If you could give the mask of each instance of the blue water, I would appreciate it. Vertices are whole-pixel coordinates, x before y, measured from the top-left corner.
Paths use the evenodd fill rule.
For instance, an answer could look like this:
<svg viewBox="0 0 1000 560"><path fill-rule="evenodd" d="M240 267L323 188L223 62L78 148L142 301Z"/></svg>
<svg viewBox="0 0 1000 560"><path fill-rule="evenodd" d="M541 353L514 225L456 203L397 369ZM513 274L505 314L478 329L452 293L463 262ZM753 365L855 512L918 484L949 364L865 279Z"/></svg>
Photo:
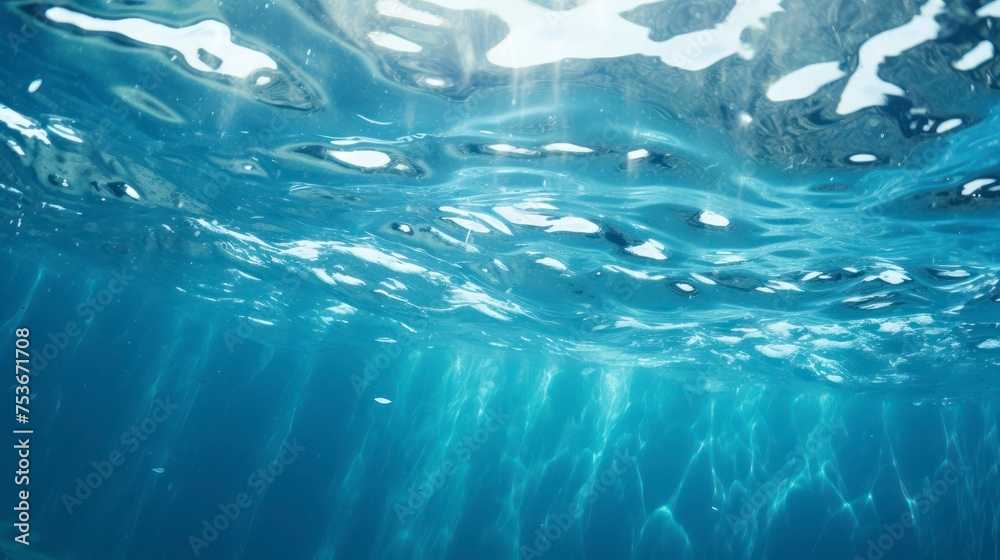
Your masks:
<svg viewBox="0 0 1000 560"><path fill-rule="evenodd" d="M1000 245L1000 2L694 1L291 0L270 2L177 2L0 3L0 244L4 355L16 363L8 400L0 554L24 560L338 559L741 559L1000 559Z"/></svg>

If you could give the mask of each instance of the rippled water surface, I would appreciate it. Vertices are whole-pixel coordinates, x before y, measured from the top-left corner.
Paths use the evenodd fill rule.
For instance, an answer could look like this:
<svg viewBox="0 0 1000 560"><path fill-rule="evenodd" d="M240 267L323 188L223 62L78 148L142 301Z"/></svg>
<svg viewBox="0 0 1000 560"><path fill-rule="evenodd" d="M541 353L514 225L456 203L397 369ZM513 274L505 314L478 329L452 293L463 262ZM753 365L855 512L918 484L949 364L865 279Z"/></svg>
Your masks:
<svg viewBox="0 0 1000 560"><path fill-rule="evenodd" d="M1000 106L998 102L1000 1L608 0L329 0L138 2L0 3L0 241L5 252L3 318L11 354L18 327L31 331L31 546L18 543L17 510L2 514L10 533L0 548L9 558L136 559L586 558L611 559L1000 558L998 399L1000 395Z"/></svg>

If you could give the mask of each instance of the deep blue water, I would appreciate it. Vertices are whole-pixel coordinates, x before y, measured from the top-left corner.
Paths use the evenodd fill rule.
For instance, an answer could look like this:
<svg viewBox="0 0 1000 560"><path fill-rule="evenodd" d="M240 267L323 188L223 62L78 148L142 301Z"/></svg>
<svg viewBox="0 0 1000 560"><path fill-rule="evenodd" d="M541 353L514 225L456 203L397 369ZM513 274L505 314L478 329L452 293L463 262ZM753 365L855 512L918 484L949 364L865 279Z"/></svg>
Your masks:
<svg viewBox="0 0 1000 560"><path fill-rule="evenodd" d="M0 248L4 356L27 344L29 378L16 369L9 390L0 554L24 560L336 559L741 559L1000 559L1000 94L1000 2L959 1L631 0L381 0L193 1L173 4L139 1L62 4L0 2ZM28 480L17 475L20 429L31 429ZM16 419L19 390L28 396L26 423Z"/></svg>

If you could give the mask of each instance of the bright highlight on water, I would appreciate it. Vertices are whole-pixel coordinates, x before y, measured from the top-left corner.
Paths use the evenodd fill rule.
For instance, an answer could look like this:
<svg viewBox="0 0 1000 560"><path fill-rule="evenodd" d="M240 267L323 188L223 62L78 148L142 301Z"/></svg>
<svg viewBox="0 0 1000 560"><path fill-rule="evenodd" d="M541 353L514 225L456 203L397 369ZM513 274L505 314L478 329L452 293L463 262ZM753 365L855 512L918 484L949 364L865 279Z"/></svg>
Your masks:
<svg viewBox="0 0 1000 560"><path fill-rule="evenodd" d="M21 559L177 560L181 559L784 560L998 559L1000 344L999 0L889 2L758 0L333 0L56 3L17 0L0 6L0 190L4 339L14 363L7 422L11 431L3 555Z"/></svg>

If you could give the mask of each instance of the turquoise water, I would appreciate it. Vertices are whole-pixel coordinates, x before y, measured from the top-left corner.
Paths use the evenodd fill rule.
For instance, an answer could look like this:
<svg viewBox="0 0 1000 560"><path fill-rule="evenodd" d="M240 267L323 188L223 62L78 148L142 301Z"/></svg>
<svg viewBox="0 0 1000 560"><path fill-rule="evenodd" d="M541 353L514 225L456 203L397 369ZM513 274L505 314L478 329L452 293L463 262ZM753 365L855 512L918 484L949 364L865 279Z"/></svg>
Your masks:
<svg viewBox="0 0 1000 560"><path fill-rule="evenodd" d="M1000 559L998 400L1000 396L1000 106L997 95L999 2L587 1L402 0L250 2L0 3L0 231L5 352L19 365L8 396L29 410L10 410L8 443L1 552L11 559L742 559Z"/></svg>

